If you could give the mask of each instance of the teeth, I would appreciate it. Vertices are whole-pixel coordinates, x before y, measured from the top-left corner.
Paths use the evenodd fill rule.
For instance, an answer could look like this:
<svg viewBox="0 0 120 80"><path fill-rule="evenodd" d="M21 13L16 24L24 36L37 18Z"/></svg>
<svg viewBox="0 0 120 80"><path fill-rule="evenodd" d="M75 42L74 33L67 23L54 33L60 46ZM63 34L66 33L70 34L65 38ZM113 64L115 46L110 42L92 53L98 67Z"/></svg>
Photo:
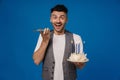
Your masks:
<svg viewBox="0 0 120 80"><path fill-rule="evenodd" d="M62 24L57 24L55 25L60 26Z"/></svg>

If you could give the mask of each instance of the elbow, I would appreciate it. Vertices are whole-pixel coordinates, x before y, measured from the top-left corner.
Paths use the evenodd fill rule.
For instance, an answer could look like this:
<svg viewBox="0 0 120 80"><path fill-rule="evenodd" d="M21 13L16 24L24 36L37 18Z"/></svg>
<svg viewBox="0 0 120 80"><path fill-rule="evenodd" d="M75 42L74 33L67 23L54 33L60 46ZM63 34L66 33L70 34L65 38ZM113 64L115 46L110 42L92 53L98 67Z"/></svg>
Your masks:
<svg viewBox="0 0 120 80"><path fill-rule="evenodd" d="M33 57L34 63L34 64L39 65L40 63L40 61L39 61Z"/></svg>
<svg viewBox="0 0 120 80"><path fill-rule="evenodd" d="M34 55L33 58L34 64L39 65L41 63L36 59L34 57Z"/></svg>
<svg viewBox="0 0 120 80"><path fill-rule="evenodd" d="M40 63L39 61L35 60L34 59L34 63L37 65L41 64Z"/></svg>

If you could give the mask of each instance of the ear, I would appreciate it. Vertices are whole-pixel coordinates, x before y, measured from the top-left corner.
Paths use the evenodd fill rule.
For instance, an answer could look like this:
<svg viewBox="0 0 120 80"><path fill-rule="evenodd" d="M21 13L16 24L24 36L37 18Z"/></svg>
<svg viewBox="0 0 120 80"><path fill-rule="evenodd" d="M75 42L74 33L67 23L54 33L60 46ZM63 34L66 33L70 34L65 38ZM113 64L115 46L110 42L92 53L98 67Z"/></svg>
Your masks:
<svg viewBox="0 0 120 80"><path fill-rule="evenodd" d="M66 24L68 21L68 17L66 20Z"/></svg>
<svg viewBox="0 0 120 80"><path fill-rule="evenodd" d="M51 18L50 21L51 23Z"/></svg>
<svg viewBox="0 0 120 80"><path fill-rule="evenodd" d="M50 18L50 22L53 22L51 20L51 16Z"/></svg>

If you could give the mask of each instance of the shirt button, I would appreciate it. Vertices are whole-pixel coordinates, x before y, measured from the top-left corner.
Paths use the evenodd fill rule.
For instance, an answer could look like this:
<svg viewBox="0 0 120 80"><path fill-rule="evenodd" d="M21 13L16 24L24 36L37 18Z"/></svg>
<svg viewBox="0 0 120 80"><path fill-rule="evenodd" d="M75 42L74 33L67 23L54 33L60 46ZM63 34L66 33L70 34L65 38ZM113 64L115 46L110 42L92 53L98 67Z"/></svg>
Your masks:
<svg viewBox="0 0 120 80"><path fill-rule="evenodd" d="M54 72L51 73L54 74Z"/></svg>
<svg viewBox="0 0 120 80"><path fill-rule="evenodd" d="M51 77L51 80L53 80L53 77Z"/></svg>
<svg viewBox="0 0 120 80"><path fill-rule="evenodd" d="M52 69L54 69L54 66L52 66Z"/></svg>
<svg viewBox="0 0 120 80"><path fill-rule="evenodd" d="M53 63L54 64L55 64L54 60Z"/></svg>

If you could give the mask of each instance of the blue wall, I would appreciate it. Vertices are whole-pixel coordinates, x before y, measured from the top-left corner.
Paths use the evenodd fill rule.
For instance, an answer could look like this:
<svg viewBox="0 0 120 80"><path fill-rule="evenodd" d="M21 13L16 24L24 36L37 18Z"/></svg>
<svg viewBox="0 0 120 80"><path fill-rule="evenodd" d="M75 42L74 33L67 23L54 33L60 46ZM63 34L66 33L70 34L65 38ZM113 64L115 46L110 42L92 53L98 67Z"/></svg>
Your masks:
<svg viewBox="0 0 120 80"><path fill-rule="evenodd" d="M49 21L50 13L50 8L59 3L64 4L68 7L69 11L69 20L66 26L66 28L72 32L74 32L81 35L82 38L85 43L84 46L84 50L88 55L88 57L90 60L87 64L83 70L78 70L78 80L120 80L120 58L119 60L120 52L120 27L120 1L118 0L0 0L0 80L41 80L41 71L42 69L40 64L40 66L36 66L33 62L32 57L34 49L36 45L39 33L34 33L33 30L36 29L41 28L48 27L52 30L52 27Z"/></svg>

